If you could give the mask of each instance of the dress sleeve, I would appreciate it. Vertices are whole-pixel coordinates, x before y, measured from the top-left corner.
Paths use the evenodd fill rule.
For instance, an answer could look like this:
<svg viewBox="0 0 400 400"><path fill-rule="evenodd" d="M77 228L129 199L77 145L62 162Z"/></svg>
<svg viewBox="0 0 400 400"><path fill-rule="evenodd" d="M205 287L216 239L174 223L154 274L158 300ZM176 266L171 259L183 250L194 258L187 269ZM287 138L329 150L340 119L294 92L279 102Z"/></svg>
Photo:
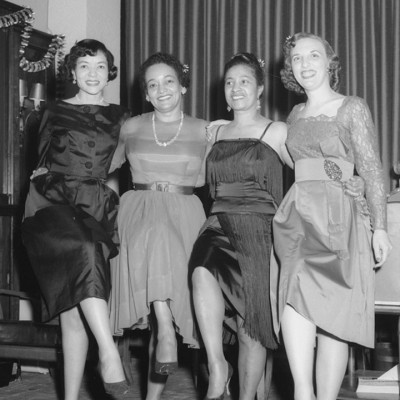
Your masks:
<svg viewBox="0 0 400 400"><path fill-rule="evenodd" d="M346 108L346 119L348 119L352 144L355 160L355 164L358 174L364 179L366 188L366 197L371 216L371 221L373 229L387 229L386 210L386 193L384 185L384 181L383 170L379 155L377 136L376 131L369 108L365 101L357 97L353 97Z"/></svg>
<svg viewBox="0 0 400 400"><path fill-rule="evenodd" d="M127 127L127 122L129 119L123 123L121 128L118 142L117 147L114 153L111 164L109 172L110 173L114 172L115 170L120 168L125 161L126 160L125 151L125 147L127 132L128 132Z"/></svg>
<svg viewBox="0 0 400 400"><path fill-rule="evenodd" d="M39 135L38 154L39 160L36 168L44 166L46 153L50 143L52 130L51 128L51 124L49 116L51 112L47 108L44 113L40 124L39 131Z"/></svg>

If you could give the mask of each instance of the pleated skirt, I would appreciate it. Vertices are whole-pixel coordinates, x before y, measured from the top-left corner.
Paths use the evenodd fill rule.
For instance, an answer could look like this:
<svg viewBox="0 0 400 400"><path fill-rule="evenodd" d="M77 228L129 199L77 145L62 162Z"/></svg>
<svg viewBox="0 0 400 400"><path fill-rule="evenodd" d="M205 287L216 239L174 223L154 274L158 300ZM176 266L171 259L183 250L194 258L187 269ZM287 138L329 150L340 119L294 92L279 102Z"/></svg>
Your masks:
<svg viewBox="0 0 400 400"><path fill-rule="evenodd" d="M184 343L197 347L198 343L195 332L193 307L189 288L188 271L188 263L193 244L206 217L202 204L197 196L147 190L138 192L131 190L122 195L118 218L120 245L120 253L111 263L112 289L110 301L110 317L113 334L121 335L124 329L144 329L151 328L150 321L151 304L155 301L167 301L169 305L177 333L181 335Z"/></svg>

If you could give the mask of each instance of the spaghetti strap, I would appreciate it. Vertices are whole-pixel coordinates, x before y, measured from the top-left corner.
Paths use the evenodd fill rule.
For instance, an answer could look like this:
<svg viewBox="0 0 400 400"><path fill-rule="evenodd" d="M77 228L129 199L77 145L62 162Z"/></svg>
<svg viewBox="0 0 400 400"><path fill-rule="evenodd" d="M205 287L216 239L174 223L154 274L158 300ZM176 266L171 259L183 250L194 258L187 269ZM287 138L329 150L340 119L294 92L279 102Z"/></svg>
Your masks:
<svg viewBox="0 0 400 400"><path fill-rule="evenodd" d="M215 142L217 142L218 138L219 131L220 129L223 125L219 125L216 132L215 138Z"/></svg>
<svg viewBox="0 0 400 400"><path fill-rule="evenodd" d="M274 123L273 122L272 120L266 127L264 131L259 139L260 140L262 140L270 126Z"/></svg>

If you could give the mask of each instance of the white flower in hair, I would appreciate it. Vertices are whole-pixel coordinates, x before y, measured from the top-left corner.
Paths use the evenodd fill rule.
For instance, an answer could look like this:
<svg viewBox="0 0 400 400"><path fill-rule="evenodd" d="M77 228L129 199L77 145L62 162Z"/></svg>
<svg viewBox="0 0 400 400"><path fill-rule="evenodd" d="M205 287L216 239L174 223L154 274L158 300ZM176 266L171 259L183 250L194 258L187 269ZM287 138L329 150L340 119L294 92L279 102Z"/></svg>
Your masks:
<svg viewBox="0 0 400 400"><path fill-rule="evenodd" d="M258 59L258 62L261 68L264 68L265 66L265 61L262 59Z"/></svg>
<svg viewBox="0 0 400 400"><path fill-rule="evenodd" d="M295 35L288 35L285 40L285 42L288 42L292 40L294 36Z"/></svg>
<svg viewBox="0 0 400 400"><path fill-rule="evenodd" d="M183 64L183 73L185 73L185 74L189 72L189 65L187 64Z"/></svg>

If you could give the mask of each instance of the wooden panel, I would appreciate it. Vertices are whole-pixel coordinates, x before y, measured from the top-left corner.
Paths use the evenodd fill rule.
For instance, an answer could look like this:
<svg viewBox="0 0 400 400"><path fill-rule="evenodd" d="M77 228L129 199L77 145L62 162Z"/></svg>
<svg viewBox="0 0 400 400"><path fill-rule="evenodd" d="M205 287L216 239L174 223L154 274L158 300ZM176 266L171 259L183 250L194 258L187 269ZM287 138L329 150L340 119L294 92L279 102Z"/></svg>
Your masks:
<svg viewBox="0 0 400 400"><path fill-rule="evenodd" d="M9 205L13 207L11 216L0 216L0 288L11 289L38 290L35 278L34 278L20 238L20 228L24 204L31 172L37 158L37 133L40 116L31 112L33 107L33 101L26 99L24 109L20 110L19 94L19 78L27 81L29 91L33 83L42 83L46 89L46 101L54 100L56 90L54 65L47 69L36 73L28 73L19 68L19 51L21 39L22 25L15 25L0 30L0 205L5 206ZM28 60L35 61L41 59L47 50L52 38L49 34L33 30L25 55ZM18 318L18 300L11 300L10 304L4 304L4 299L2 303L6 318ZM0 0L0 15L10 14L23 8L14 4ZM29 131L20 128L20 111L22 112L24 122L29 119ZM37 120L32 120L33 115Z"/></svg>

